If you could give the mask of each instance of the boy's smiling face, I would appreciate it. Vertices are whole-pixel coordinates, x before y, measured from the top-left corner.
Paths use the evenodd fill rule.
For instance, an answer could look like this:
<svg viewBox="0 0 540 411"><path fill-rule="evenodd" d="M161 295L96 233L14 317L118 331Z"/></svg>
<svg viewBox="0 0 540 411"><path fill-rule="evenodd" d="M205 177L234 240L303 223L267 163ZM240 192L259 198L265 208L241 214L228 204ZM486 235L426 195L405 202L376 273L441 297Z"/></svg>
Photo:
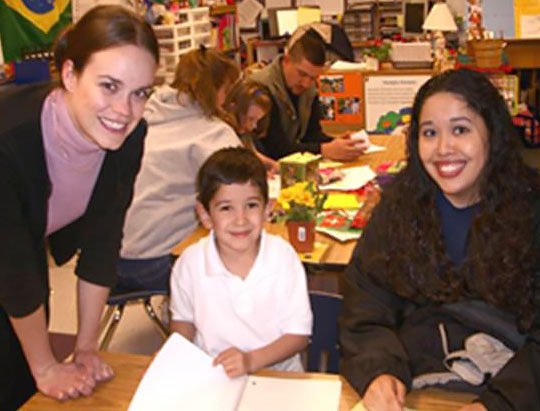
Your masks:
<svg viewBox="0 0 540 411"><path fill-rule="evenodd" d="M268 214L268 207L259 187L250 181L244 183L222 184L209 203L209 209L205 210L201 204L197 203L197 211L202 222L206 228L214 230L218 250L222 259L227 260L235 258L256 257L258 251L260 235Z"/></svg>

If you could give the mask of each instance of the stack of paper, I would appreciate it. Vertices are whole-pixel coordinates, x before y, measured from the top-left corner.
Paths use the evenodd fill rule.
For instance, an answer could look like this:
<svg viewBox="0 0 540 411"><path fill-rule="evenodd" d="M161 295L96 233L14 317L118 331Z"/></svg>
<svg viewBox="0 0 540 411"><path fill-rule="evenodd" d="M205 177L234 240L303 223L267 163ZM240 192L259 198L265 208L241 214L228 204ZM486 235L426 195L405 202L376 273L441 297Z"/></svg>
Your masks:
<svg viewBox="0 0 540 411"><path fill-rule="evenodd" d="M306 378L294 379L252 376L229 379L221 367L212 366L212 358L177 333L173 333L159 352L146 372L130 404L128 411L146 411L150 410L169 411L187 410L194 411L295 411L299 410L328 411L338 410L341 390L341 382L338 378L332 379L322 379Z"/></svg>

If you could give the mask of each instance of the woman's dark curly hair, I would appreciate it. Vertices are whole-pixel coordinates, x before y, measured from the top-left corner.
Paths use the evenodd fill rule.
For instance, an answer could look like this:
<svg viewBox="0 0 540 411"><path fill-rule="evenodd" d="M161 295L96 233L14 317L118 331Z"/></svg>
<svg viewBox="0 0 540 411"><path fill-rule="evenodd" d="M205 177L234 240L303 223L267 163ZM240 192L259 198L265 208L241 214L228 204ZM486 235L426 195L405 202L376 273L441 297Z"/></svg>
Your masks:
<svg viewBox="0 0 540 411"><path fill-rule="evenodd" d="M400 295L414 301L452 302L464 298L479 298L493 305L516 315L521 329L527 329L531 326L538 304L538 286L535 274L539 254L533 235L533 202L539 198L540 189L538 173L523 163L518 148L518 142L506 104L498 91L484 75L470 70L452 70L434 77L421 87L415 98L407 145L408 163L404 170L383 194L380 211L390 232L385 234L391 254L383 255L390 285ZM489 152L487 161L481 174L479 210L473 221L469 235L468 254L462 265L457 267L446 257L440 220L435 203L438 186L427 173L420 160L418 150L420 113L429 97L442 92L451 93L466 102L469 108L480 115L488 130Z"/></svg>

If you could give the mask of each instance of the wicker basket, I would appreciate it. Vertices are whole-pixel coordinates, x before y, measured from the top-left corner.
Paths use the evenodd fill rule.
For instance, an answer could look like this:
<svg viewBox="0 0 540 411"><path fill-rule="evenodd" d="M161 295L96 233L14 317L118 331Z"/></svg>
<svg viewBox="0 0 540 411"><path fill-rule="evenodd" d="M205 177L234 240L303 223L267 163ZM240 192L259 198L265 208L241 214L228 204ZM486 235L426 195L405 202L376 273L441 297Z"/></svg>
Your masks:
<svg viewBox="0 0 540 411"><path fill-rule="evenodd" d="M492 68L501 66L502 56L502 50L504 46L504 40L500 39L485 39L483 40L472 40L468 42L468 51L474 59L477 67L486 68Z"/></svg>

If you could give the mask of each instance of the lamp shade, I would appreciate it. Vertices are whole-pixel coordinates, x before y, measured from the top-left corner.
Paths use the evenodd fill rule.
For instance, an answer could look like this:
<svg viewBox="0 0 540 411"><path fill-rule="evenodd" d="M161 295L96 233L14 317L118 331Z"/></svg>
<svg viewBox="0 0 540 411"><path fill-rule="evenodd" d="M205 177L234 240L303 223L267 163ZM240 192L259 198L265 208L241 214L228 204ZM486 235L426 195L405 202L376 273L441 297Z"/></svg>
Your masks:
<svg viewBox="0 0 540 411"><path fill-rule="evenodd" d="M423 24L422 27L424 30L437 31L457 31L457 27L455 23L454 19L446 3L442 2L434 4Z"/></svg>

